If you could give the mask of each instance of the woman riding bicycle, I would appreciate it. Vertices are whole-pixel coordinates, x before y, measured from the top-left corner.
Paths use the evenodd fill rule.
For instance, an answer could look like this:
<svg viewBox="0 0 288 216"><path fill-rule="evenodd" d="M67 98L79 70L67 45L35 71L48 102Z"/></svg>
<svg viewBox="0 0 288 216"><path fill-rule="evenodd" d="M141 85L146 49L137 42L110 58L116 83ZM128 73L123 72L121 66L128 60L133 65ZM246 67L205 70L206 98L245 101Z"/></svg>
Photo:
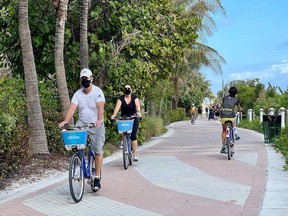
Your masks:
<svg viewBox="0 0 288 216"><path fill-rule="evenodd" d="M223 101L220 110L220 121L222 124L222 131L221 135L222 141L222 148L220 152L223 153L225 153L225 149L226 135L227 124L224 123L227 121L231 121L232 123L233 129L235 136L235 138L236 140L241 139L240 138L237 133L236 125L235 120L235 113L234 109L236 105L240 111L241 109L240 102L236 96L238 92L237 88L233 86L229 90L229 95L225 96L223 99Z"/></svg>
<svg viewBox="0 0 288 216"><path fill-rule="evenodd" d="M191 119L191 123L194 124L195 124L196 117L197 111L197 110L194 103L193 103L190 110Z"/></svg>
<svg viewBox="0 0 288 216"><path fill-rule="evenodd" d="M135 94L131 93L131 86L129 85L125 85L124 90L124 95L120 96L117 101L116 106L115 105L113 116L112 114L111 119L115 119L116 116L120 109L121 107L121 117L125 116L127 117L134 116L136 113L139 118L142 117L142 116L140 108L140 103L138 98ZM137 154L137 145L138 147L137 138L137 133L139 125L139 121L137 117L136 119L135 117L132 131L131 136L132 145L134 158L133 161L137 162L138 161Z"/></svg>

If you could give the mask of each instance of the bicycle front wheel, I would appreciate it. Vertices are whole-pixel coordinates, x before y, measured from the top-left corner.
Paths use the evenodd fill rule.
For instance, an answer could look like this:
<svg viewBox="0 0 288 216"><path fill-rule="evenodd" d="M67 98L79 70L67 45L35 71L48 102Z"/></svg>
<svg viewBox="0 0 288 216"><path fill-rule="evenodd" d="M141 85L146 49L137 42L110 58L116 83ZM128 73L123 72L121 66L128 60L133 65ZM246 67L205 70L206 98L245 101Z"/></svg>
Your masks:
<svg viewBox="0 0 288 216"><path fill-rule="evenodd" d="M133 163L133 159L132 146L132 142L130 137L129 135L129 139L128 142L129 140L128 151L129 165L132 165Z"/></svg>
<svg viewBox="0 0 288 216"><path fill-rule="evenodd" d="M126 135L125 134L123 141L123 164L125 171L128 167L129 158L128 155L129 157L128 153L129 155L128 146L128 140Z"/></svg>
<svg viewBox="0 0 288 216"><path fill-rule="evenodd" d="M72 198L76 203L80 202L83 196L84 190L84 174L82 166L82 159L80 154L74 154L71 159L69 167L69 185L70 191Z"/></svg>

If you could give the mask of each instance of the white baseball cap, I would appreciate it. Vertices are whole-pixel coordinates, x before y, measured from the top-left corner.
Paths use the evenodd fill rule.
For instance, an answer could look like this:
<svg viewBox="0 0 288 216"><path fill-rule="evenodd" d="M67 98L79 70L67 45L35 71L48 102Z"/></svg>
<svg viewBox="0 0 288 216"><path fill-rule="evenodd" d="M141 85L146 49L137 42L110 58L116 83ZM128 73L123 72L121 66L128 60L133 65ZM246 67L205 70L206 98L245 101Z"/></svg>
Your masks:
<svg viewBox="0 0 288 216"><path fill-rule="evenodd" d="M84 77L82 76L88 77L88 78L92 76L92 74L91 70L90 70L86 68L85 68L81 70L80 74L80 78Z"/></svg>

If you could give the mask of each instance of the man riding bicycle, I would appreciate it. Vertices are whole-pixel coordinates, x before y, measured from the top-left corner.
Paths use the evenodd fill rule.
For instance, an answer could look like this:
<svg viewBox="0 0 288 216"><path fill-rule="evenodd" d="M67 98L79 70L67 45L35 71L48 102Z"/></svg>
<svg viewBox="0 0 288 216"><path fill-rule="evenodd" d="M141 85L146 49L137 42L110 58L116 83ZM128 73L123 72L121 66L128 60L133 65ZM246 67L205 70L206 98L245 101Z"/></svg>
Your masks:
<svg viewBox="0 0 288 216"><path fill-rule="evenodd" d="M63 128L72 118L78 107L79 113L79 118L75 126L82 126L86 124L93 123L96 127L89 129L89 135L92 141L92 148L96 154L95 160L96 174L94 181L94 189L101 189L101 182L100 175L102 166L103 158L103 147L105 140L104 114L105 97L102 91L99 87L92 84L93 78L91 70L85 68L81 70L80 75L80 79L82 87L77 91L75 93L72 98L71 103L64 120L59 124L59 128Z"/></svg>
<svg viewBox="0 0 288 216"><path fill-rule="evenodd" d="M237 88L233 86L229 90L229 95L225 96L223 99L223 101L220 110L220 121L222 124L222 131L221 135L222 141L222 148L220 152L221 153L225 153L226 132L227 126L226 121L230 121L232 122L233 130L235 135L235 139L237 140L241 139L240 138L237 133L237 130L235 121L235 117L236 115L234 109L236 105L240 111L241 109L240 102L236 96L238 92Z"/></svg>

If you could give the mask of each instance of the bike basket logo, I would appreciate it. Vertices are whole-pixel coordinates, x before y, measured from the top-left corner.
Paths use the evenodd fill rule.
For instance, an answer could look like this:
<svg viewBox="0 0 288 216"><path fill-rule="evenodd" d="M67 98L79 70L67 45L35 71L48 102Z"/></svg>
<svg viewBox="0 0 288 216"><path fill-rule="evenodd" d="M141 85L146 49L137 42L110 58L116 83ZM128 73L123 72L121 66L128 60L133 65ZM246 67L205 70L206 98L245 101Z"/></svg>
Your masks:
<svg viewBox="0 0 288 216"><path fill-rule="evenodd" d="M76 140L80 139L80 136L76 135L70 135L66 138L69 140L75 140L78 139Z"/></svg>

